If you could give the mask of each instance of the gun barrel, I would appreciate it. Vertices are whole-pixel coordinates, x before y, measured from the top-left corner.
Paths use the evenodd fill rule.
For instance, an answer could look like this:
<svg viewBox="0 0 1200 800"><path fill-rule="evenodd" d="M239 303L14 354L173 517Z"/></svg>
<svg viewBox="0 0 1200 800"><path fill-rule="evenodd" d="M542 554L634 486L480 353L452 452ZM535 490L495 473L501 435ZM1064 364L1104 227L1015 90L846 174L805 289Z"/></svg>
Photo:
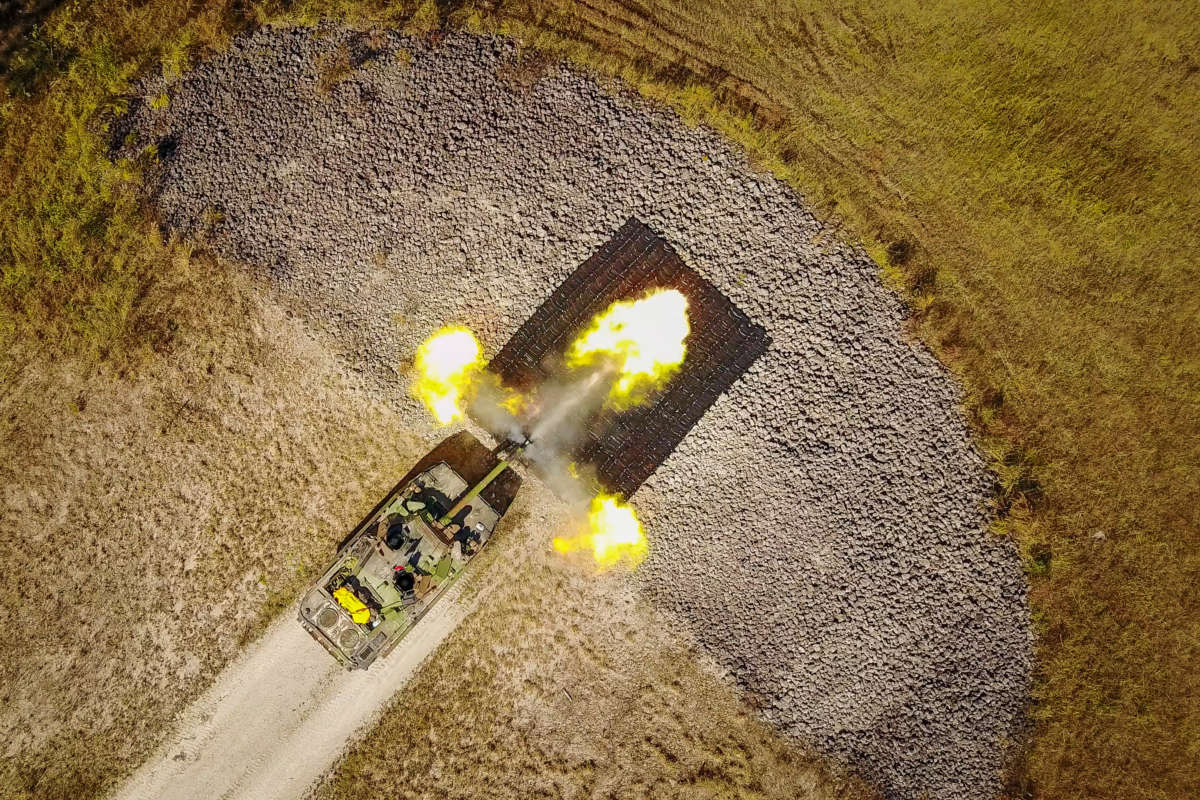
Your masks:
<svg viewBox="0 0 1200 800"><path fill-rule="evenodd" d="M499 461L487 475L473 486L455 502L453 506L437 521L440 527L444 527L473 499L477 496L502 474L525 448L526 444L514 445L507 444L498 449L501 454Z"/></svg>

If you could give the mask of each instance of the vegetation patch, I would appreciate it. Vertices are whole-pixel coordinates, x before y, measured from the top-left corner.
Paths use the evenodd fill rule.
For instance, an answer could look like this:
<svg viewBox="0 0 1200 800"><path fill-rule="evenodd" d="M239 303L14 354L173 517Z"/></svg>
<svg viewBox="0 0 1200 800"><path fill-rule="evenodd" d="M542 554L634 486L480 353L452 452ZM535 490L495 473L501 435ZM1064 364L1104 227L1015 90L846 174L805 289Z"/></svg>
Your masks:
<svg viewBox="0 0 1200 800"><path fill-rule="evenodd" d="M97 796L150 753L174 715L200 692L235 654L296 598L342 535L420 450L412 431L378 399L350 389L335 362L237 272L181 253L157 277L144 302L161 317L134 376L80 357L41 361L45 347L27 343L27 365L0 397L0 482L5 488L0 560L11 579L0 590L0 616L9 643L0 659L0 732L14 750L0 760L0 796L7 798L73 798Z"/></svg>

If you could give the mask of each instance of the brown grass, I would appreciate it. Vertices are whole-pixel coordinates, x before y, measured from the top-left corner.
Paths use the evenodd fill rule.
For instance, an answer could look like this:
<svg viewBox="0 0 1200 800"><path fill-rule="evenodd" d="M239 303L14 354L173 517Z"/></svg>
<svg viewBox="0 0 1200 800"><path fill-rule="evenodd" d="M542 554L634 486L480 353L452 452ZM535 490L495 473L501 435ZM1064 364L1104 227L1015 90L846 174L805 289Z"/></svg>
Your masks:
<svg viewBox="0 0 1200 800"><path fill-rule="evenodd" d="M6 641L0 661L0 737L6 745L0 764L0 797L73 798L94 796L148 754L172 716L287 604L327 559L342 535L422 450L384 403L347 387L334 361L242 278L214 265L180 256L158 280L148 301L166 317L161 327L172 332L135 374L124 377L81 360L46 362L39 354L0 398L2 512L0 614Z"/></svg>
<svg viewBox="0 0 1200 800"><path fill-rule="evenodd" d="M997 472L997 529L1014 534L1026 552L1040 637L1035 733L1012 790L1050 797L1189 797L1200 793L1200 517L1200 291L1196 237L1200 215L1199 22L1187 5L1094 2L1009 5L901 0L873 3L561 0L379 6L348 1L291 5L288 18L308 21L320 15L424 27L446 21L513 31L535 46L619 76L728 133L867 245L916 311L913 329L953 367L969 391L968 409ZM221 2L128 4L113 0L60 8L12 55L0 120L3 149L0 197L0 343L37 340L45 358L64 350L117 363L170 337L169 325L147 299L172 253L138 209L136 167L105 162L101 124L139 70L180 68L242 27L281 14L279 5Z"/></svg>
<svg viewBox="0 0 1200 800"><path fill-rule="evenodd" d="M317 65L320 72L317 83L317 90L320 95L327 97L337 85L345 80L352 72L351 57L347 47L344 44L326 57Z"/></svg>

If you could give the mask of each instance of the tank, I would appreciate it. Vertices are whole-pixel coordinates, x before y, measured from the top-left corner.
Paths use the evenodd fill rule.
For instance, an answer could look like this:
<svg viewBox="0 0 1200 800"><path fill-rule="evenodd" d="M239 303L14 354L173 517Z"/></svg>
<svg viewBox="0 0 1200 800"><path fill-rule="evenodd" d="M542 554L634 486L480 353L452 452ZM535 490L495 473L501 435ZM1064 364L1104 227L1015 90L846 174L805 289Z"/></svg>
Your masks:
<svg viewBox="0 0 1200 800"><path fill-rule="evenodd" d="M443 441L421 460L342 541L335 559L301 598L298 622L336 659L348 669L364 669L393 650L466 569L492 537L520 487L522 477L509 465L521 448L510 442L492 451L465 430Z"/></svg>

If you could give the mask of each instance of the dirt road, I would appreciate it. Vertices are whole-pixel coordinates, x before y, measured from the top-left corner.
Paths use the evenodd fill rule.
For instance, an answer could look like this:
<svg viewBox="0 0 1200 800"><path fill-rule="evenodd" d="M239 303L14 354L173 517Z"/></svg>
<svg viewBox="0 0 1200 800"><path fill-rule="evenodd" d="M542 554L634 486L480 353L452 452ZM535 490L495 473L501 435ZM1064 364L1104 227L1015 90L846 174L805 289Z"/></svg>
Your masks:
<svg viewBox="0 0 1200 800"><path fill-rule="evenodd" d="M370 723L423 662L474 607L478 594L460 582L431 610L396 651L367 670L350 672L340 667L296 622L294 609L286 613L181 716L169 741L113 795L114 800L266 800L299 798L329 768L362 727Z"/></svg>

